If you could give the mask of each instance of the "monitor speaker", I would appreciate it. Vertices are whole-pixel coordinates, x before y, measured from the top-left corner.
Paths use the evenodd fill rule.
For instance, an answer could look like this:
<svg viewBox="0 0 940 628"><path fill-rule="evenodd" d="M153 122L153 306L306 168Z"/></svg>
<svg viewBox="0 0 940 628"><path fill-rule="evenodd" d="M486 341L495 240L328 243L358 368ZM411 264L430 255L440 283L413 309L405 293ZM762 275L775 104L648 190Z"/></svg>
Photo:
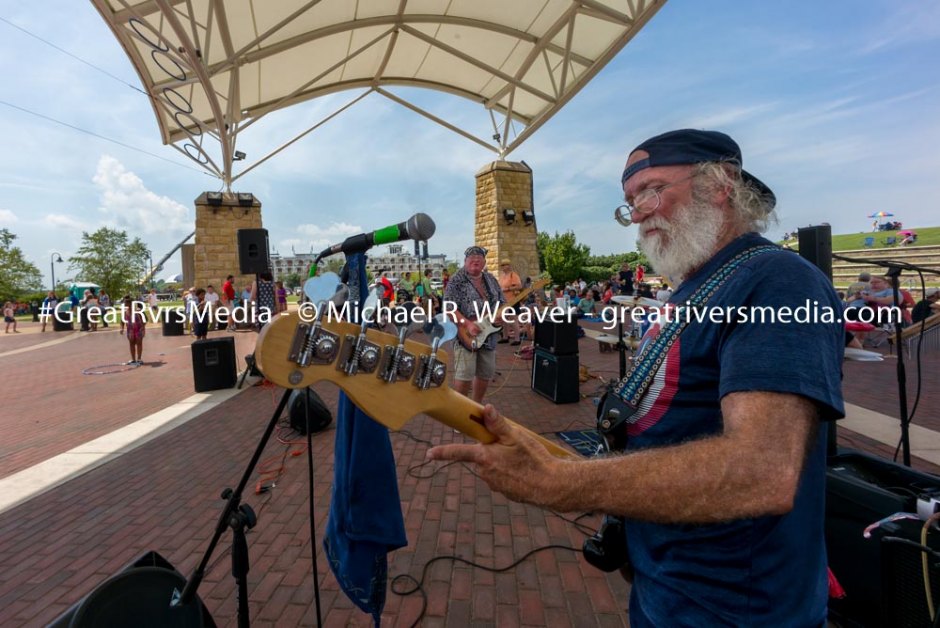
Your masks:
<svg viewBox="0 0 940 628"><path fill-rule="evenodd" d="M566 319L556 323L548 317L543 321L536 321L534 337L536 348L558 355L569 355L578 353L578 327L576 318L570 316Z"/></svg>
<svg viewBox="0 0 940 628"><path fill-rule="evenodd" d="M816 266L831 280L832 276L832 245L831 228L828 224L798 229L799 255Z"/></svg>
<svg viewBox="0 0 940 628"><path fill-rule="evenodd" d="M235 343L234 338L230 336L196 341L192 343L192 355L195 391L200 392L230 388L235 386L237 378L236 366Z"/></svg>
<svg viewBox="0 0 940 628"><path fill-rule="evenodd" d="M557 404L576 402L580 400L579 381L579 358L577 353L570 355L557 355L542 349L536 349L533 360L532 375L532 390L548 398Z"/></svg>
<svg viewBox="0 0 940 628"><path fill-rule="evenodd" d="M171 606L169 602L176 591L181 591L187 580L165 559L157 552L149 551L120 572L101 583L86 596L49 624L49 628L97 628L103 626L131 626L143 628L156 627L161 628L215 626L213 619L198 596L187 606Z"/></svg>
<svg viewBox="0 0 940 628"><path fill-rule="evenodd" d="M291 393L288 403L290 422L292 429L301 434L307 434L307 423L306 412L309 411L309 421L311 434L324 430L332 422L333 418L330 410L316 392L308 387L304 389L296 389ZM306 391L306 406L304 396L303 391Z"/></svg>
<svg viewBox="0 0 940 628"><path fill-rule="evenodd" d="M240 274L257 274L270 272L268 248L268 233L266 229L239 229L237 233L239 264Z"/></svg>

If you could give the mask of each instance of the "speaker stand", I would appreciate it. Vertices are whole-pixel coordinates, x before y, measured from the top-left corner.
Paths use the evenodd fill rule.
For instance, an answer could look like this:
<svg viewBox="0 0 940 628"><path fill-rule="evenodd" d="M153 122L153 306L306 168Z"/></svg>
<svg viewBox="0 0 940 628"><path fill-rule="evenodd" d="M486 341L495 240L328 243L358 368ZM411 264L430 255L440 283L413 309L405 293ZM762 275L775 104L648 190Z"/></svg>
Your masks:
<svg viewBox="0 0 940 628"><path fill-rule="evenodd" d="M617 345L619 357L619 380L623 380L626 375L626 347L623 336L623 307L620 308L620 314L618 317L618 340Z"/></svg>

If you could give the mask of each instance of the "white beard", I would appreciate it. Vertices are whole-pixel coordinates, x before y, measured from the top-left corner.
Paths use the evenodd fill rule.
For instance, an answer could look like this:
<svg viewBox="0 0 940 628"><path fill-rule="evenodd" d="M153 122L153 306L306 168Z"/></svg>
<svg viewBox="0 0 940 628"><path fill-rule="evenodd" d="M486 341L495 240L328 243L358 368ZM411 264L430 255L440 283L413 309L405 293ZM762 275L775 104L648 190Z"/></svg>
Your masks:
<svg viewBox="0 0 940 628"><path fill-rule="evenodd" d="M721 238L724 216L721 209L693 195L693 199L685 205L676 208L671 222L659 216L652 216L641 223L641 234L637 241L637 245L646 256L657 273L668 277L676 284L680 283L712 257ZM646 236L642 235L642 229L656 228L659 232Z"/></svg>

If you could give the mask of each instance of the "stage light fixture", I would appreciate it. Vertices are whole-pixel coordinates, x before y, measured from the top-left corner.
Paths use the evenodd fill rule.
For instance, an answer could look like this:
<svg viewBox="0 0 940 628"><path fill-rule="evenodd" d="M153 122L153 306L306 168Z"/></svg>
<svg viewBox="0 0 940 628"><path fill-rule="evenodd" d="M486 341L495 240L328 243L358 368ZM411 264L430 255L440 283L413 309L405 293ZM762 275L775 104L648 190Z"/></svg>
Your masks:
<svg viewBox="0 0 940 628"><path fill-rule="evenodd" d="M534 222L534 211L526 209L528 210L523 210L522 215L524 221L526 226L531 226Z"/></svg>
<svg viewBox="0 0 940 628"><path fill-rule="evenodd" d="M245 207L249 207L253 206L254 202L254 197L252 193L238 193L237 198L239 206Z"/></svg>
<svg viewBox="0 0 940 628"><path fill-rule="evenodd" d="M222 192L206 192L206 200L207 204L213 206L217 206L221 205L223 200L223 196Z"/></svg>
<svg viewBox="0 0 940 628"><path fill-rule="evenodd" d="M502 210L503 216L507 224L511 225L515 222L516 216L516 211L510 208L506 208Z"/></svg>

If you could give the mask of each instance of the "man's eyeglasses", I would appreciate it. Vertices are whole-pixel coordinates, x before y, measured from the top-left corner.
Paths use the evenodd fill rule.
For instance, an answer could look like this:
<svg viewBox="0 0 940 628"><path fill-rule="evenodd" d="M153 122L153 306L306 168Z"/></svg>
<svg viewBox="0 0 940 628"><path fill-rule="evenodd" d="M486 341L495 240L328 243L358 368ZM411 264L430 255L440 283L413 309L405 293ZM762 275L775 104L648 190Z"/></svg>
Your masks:
<svg viewBox="0 0 940 628"><path fill-rule="evenodd" d="M666 189L672 186L694 178L698 173L658 186L646 189L637 194L632 201L629 201L615 209L615 220L622 225L626 227L630 226L633 222L634 213L643 215L650 214L659 208L662 200L661 193Z"/></svg>

